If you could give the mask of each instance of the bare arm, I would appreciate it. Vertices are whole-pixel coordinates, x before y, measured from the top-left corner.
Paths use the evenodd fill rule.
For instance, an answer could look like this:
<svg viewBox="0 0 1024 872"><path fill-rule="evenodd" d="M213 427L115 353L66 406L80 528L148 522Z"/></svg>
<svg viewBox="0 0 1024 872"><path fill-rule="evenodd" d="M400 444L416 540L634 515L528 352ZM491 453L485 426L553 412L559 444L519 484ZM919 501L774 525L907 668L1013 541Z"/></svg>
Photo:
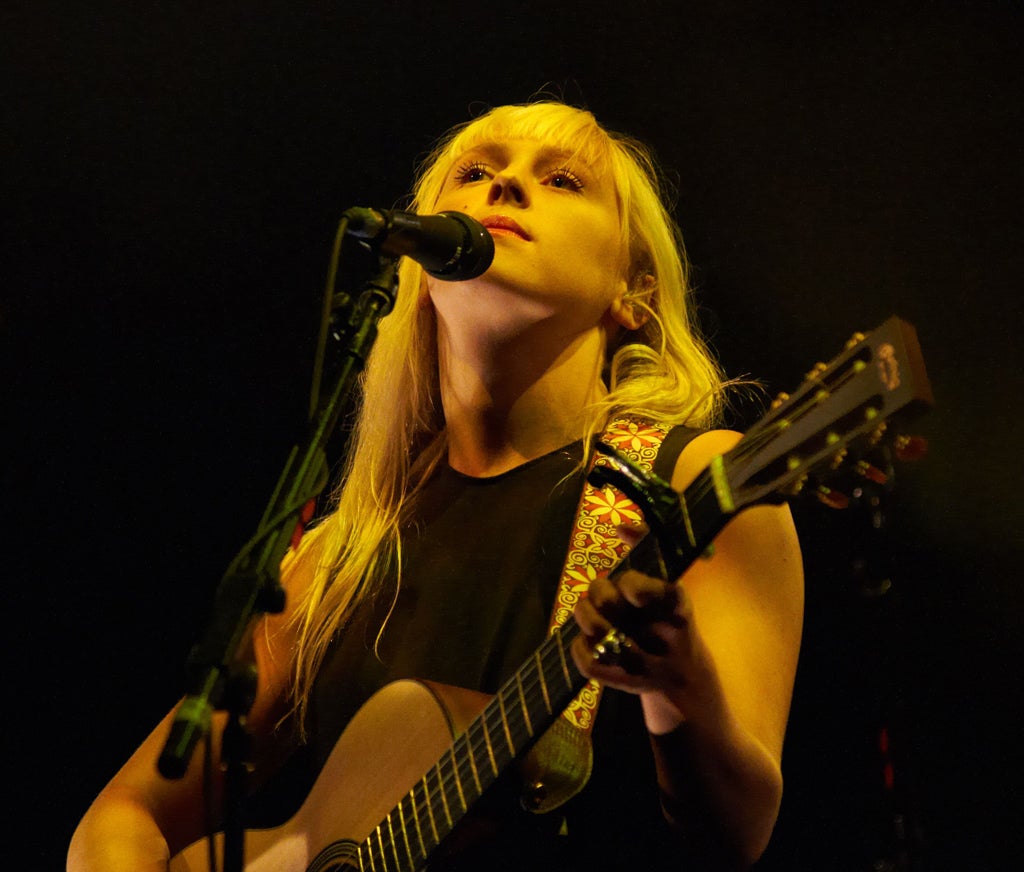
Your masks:
<svg viewBox="0 0 1024 872"><path fill-rule="evenodd" d="M157 772L157 761L166 740L174 712L165 717L94 800L75 830L69 849L67 865L68 872L166 872L170 858L208 833L208 807L213 810L212 820L219 819L223 802L224 785L220 765L220 739L227 716L215 714L211 729L211 805L204 801L204 748L198 747L182 780L166 780ZM276 726L287 711L290 653L290 636L285 616L272 616L257 622L252 635L260 680L247 725L253 739L254 785L267 776L280 764L290 743L286 725L279 731ZM293 575L287 579L290 603L303 580Z"/></svg>
<svg viewBox="0 0 1024 872"><path fill-rule="evenodd" d="M714 557L697 562L675 585L637 573L627 573L615 583L599 579L575 613L583 632L572 652L582 672L606 684L639 694L653 747L666 816L690 837L694 850L732 868L747 868L763 853L775 823L782 793L781 753L800 644L803 606L802 560L788 509L768 506L749 509L732 520L716 540ZM681 456L672 483L680 490L716 456L738 441L738 434L717 430L695 439ZM619 666L597 664L592 658L592 648L612 626L630 627L637 647Z"/></svg>

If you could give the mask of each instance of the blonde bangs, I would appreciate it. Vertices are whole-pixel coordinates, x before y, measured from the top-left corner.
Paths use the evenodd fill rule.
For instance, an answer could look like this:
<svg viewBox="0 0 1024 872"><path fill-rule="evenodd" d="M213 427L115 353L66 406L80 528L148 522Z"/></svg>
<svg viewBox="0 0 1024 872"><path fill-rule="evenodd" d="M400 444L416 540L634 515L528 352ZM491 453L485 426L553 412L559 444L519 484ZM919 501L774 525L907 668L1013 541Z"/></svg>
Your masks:
<svg viewBox="0 0 1024 872"><path fill-rule="evenodd" d="M480 146L514 140L524 140L542 142L569 155L601 175L608 170L613 160L613 146L611 138L590 112L558 103L539 102L498 107L475 119L457 127L441 140L422 164L423 169L415 189L414 210L428 213L436 201L446 178L461 155Z"/></svg>

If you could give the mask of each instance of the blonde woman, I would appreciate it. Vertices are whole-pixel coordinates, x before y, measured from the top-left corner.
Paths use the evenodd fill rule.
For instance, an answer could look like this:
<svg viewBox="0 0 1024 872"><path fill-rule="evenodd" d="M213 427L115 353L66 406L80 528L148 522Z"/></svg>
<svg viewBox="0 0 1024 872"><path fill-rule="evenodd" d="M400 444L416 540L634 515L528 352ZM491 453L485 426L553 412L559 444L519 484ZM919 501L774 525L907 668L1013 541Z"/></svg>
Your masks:
<svg viewBox="0 0 1024 872"><path fill-rule="evenodd" d="M346 854L353 868L397 868L453 814L448 799L410 824L389 852L372 827L414 784L344 786L346 766L363 763L366 783L418 739L401 731L434 703L457 732L466 720L437 688L449 686L492 694L545 641L594 437L618 419L639 433L669 433L657 462L680 491L739 437L716 426L725 388L719 369L693 327L681 239L661 200L656 169L642 145L602 128L590 113L558 103L500 107L448 133L425 163L410 207L421 214L457 210L481 221L496 242L493 264L480 278L455 283L431 279L414 261L403 262L396 309L384 319L367 369L358 424L332 507L285 561L286 612L263 620L254 635L261 682L249 722L254 741L254 782L265 800L291 775L313 790L292 820L246 848L252 868L306 868L330 839L376 840L380 855ZM776 820L782 791L781 754L801 636L803 568L788 510L759 506L737 515L717 538L714 556L667 580L632 570L616 577L583 568L591 586L572 616L582 631L569 651L578 671L605 688L583 745L575 784L564 801L525 800L518 764L486 793L471 816L489 827L462 825L433 855L440 868L612 869L631 861L648 870L696 860L714 868L746 868L764 852ZM154 770L171 714L97 797L76 831L68 858L70 870L158 870L203 836L224 797L218 769L206 802L201 754L181 781L163 781ZM378 690L426 686L429 698L416 695L366 730L368 701ZM324 835L320 806L369 808L350 833ZM623 658L608 657L607 635L618 627L630 627ZM216 761L223 718L217 715L211 735ZM291 844L288 862L268 844ZM481 778L475 762L466 782Z"/></svg>

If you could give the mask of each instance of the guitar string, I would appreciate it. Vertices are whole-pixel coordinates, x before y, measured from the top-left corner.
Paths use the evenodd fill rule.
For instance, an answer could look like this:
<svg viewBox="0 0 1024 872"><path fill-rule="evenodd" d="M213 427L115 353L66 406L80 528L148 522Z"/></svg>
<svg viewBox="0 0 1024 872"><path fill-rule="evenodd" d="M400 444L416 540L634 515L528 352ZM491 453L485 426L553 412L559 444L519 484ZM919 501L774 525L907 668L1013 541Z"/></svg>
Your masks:
<svg viewBox="0 0 1024 872"><path fill-rule="evenodd" d="M826 391L825 400L833 397L858 378L865 367L856 368L857 362L865 362L862 357L854 356L845 361L845 367L837 373L831 373L831 381L827 384L823 378L829 370L812 377L806 378L804 383L813 386L816 381L819 391L811 390L783 415L778 416L767 426L748 436L743 437L731 451L733 464L745 461L762 451L765 445L777 438L781 432L798 423L820 406L820 391ZM833 456L838 455L851 440L835 444ZM836 415L829 422L835 424L842 416ZM853 405L847 414L852 414L858 407ZM813 467L805 470L802 474L806 475L813 471ZM886 417L879 415L878 424ZM835 366L834 361L828 365L829 369ZM801 445L805 446L808 440L804 439ZM867 406L867 399L860 406Z"/></svg>
<svg viewBox="0 0 1024 872"><path fill-rule="evenodd" d="M761 450L764 444L779 436L779 426L782 421L787 421L789 425L795 424L812 412L819 404L817 392L810 392L793 409L773 420L771 427L764 427L748 439L744 438L736 445L744 459L750 454ZM824 390L829 398L834 396L857 378L862 370L857 370L854 363L860 358L850 358L848 364L830 384L826 384L821 377L824 373L814 378L805 379L805 383L810 384L817 382L820 390ZM837 415L832 421L832 423L840 419ZM855 411L856 406L849 411Z"/></svg>

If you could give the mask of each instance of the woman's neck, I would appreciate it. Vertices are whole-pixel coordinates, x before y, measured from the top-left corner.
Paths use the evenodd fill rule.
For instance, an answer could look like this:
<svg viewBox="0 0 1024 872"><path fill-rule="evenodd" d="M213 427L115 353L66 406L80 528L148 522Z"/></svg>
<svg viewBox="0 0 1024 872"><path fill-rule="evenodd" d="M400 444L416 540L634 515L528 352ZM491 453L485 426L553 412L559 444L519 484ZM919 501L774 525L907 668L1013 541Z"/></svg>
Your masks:
<svg viewBox="0 0 1024 872"><path fill-rule="evenodd" d="M606 393L600 377L605 345L604 331L597 327L576 336L558 336L542 325L523 332L510 341L494 341L493 337L453 333L440 322L438 339L441 388L448 438L449 464L458 471L474 476L494 476L579 439L584 409Z"/></svg>

